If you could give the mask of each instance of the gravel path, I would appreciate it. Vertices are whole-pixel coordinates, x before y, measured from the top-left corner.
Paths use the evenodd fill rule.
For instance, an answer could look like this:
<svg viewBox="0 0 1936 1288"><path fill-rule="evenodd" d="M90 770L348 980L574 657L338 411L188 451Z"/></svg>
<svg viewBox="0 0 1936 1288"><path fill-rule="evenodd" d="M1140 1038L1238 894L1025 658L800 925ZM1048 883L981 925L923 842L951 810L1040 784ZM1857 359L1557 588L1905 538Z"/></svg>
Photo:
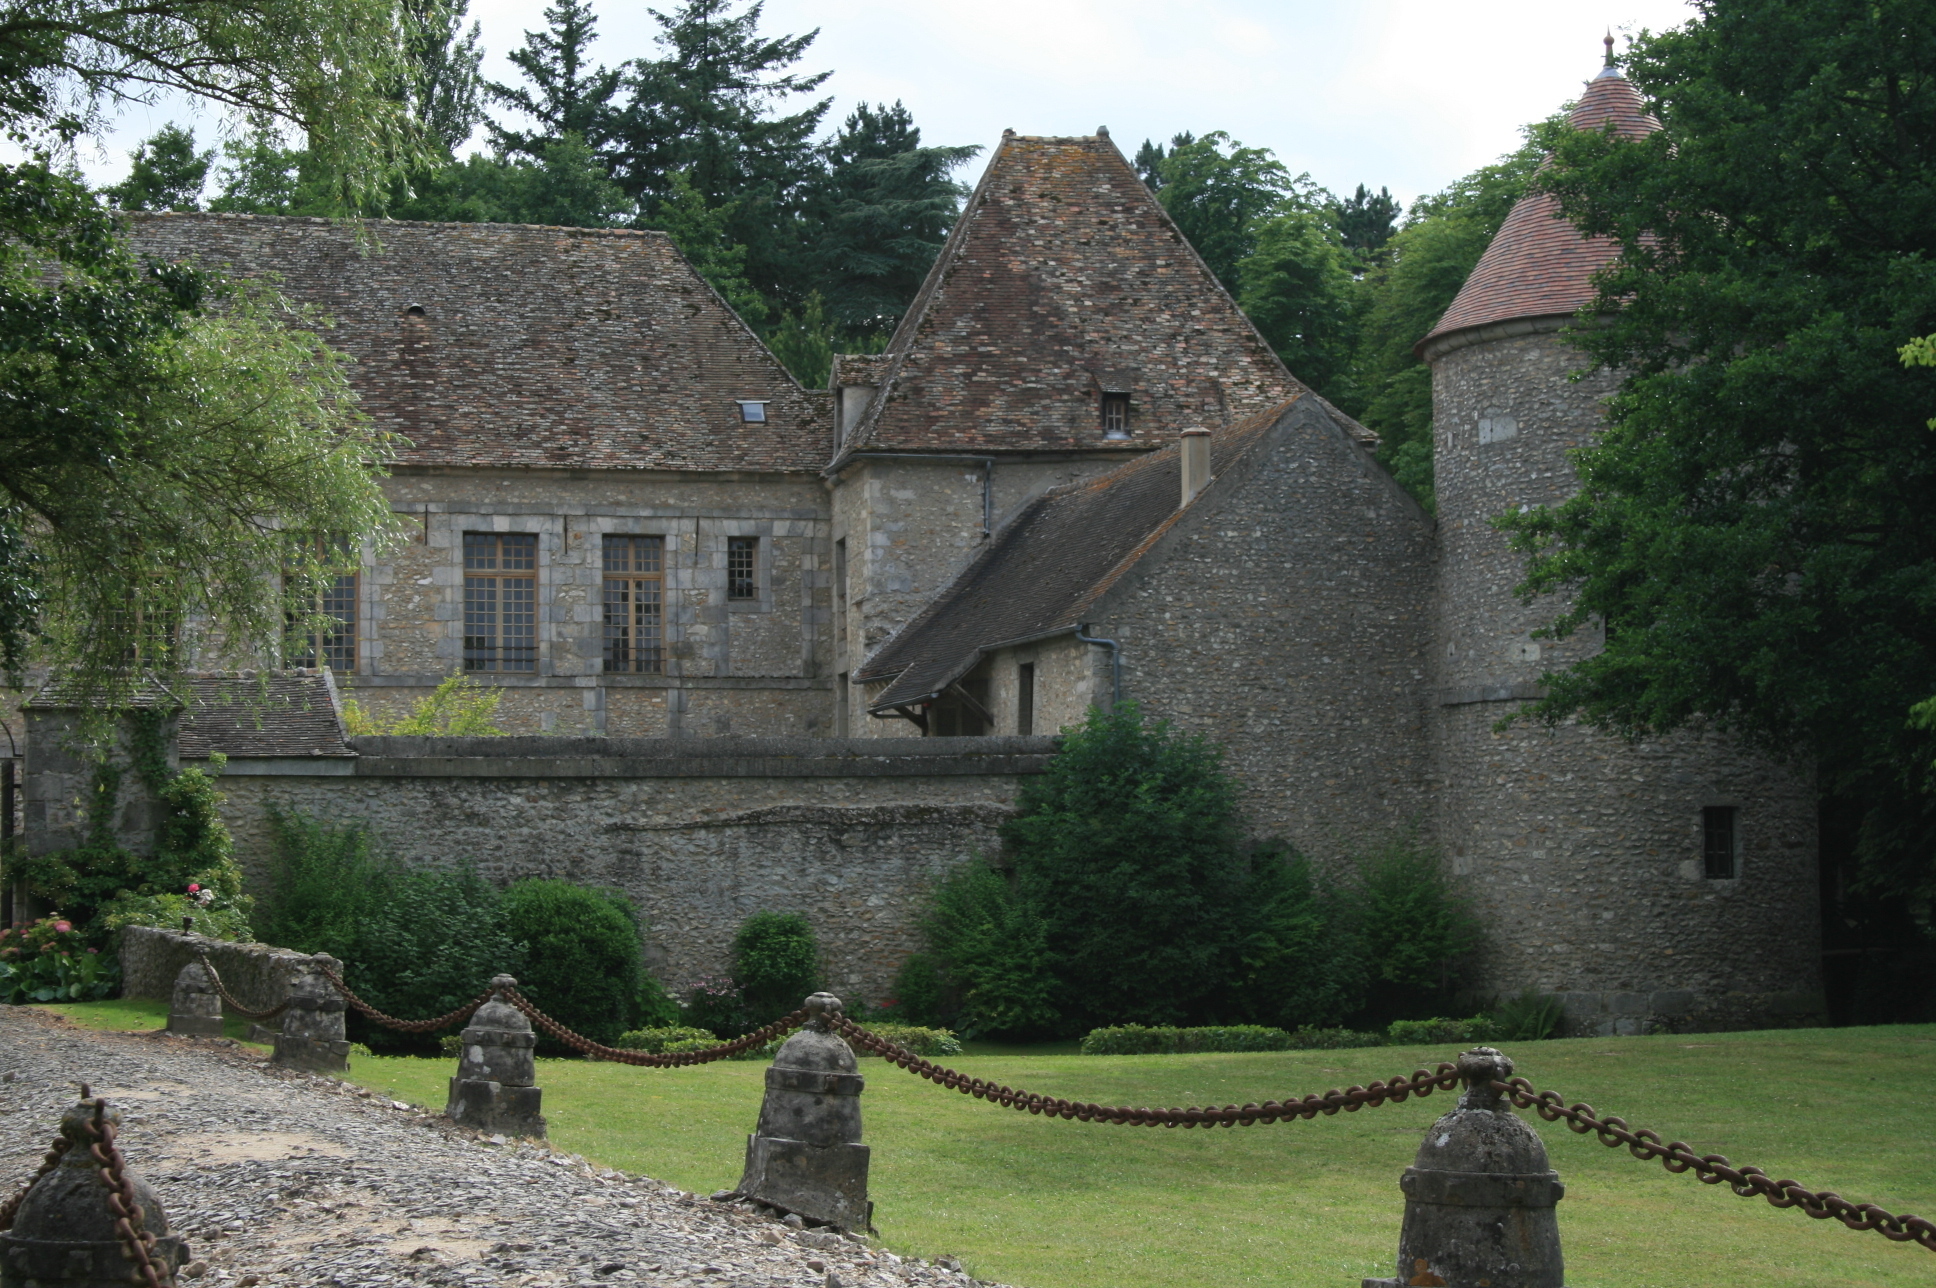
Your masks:
<svg viewBox="0 0 1936 1288"><path fill-rule="evenodd" d="M83 1079L123 1110L123 1145L133 1168L157 1187L173 1230L190 1240L197 1287L425 1285L435 1288L513 1288L626 1283L781 1288L925 1285L968 1288L976 1282L947 1263L918 1262L831 1232L798 1229L640 1177L592 1170L582 1159L542 1146L495 1146L466 1130L333 1078L289 1072L228 1043L85 1031L37 1008L0 1006L0 1199L32 1173Z"/></svg>

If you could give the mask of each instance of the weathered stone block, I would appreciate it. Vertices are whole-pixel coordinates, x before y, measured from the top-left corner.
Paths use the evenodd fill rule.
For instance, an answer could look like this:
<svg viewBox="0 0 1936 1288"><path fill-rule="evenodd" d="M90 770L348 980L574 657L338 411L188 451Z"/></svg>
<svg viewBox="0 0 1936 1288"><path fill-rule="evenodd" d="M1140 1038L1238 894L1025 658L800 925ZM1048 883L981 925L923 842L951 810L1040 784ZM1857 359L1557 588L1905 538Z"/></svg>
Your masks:
<svg viewBox="0 0 1936 1288"><path fill-rule="evenodd" d="M182 968L175 983L167 1026L168 1032L200 1036L220 1036L224 1030L221 1001L204 967L198 963L190 963Z"/></svg>
<svg viewBox="0 0 1936 1288"><path fill-rule="evenodd" d="M478 1009L460 1036L460 1070L450 1081L446 1116L458 1123L485 1131L529 1137L545 1137L546 1124L541 1112L541 1091L535 1084L535 1037L528 1018L505 999L505 990L516 988L515 978L501 974L492 979L493 996Z"/></svg>
<svg viewBox="0 0 1936 1288"><path fill-rule="evenodd" d="M870 1227L867 1185L870 1151L861 1142L859 1096L865 1085L850 1047L831 1030L831 1019L842 1011L839 998L821 992L807 999L808 1025L782 1045L766 1075L766 1091L756 1132L748 1140L745 1171L737 1192L766 1206L848 1231Z"/></svg>
<svg viewBox="0 0 1936 1288"><path fill-rule="evenodd" d="M340 974L341 964L326 954L318 954L292 984L289 1009L285 1012L281 1030L276 1036L272 1063L314 1072L345 1072L348 1067L349 1044L345 1037L344 1016L346 1002L318 968L328 968Z"/></svg>

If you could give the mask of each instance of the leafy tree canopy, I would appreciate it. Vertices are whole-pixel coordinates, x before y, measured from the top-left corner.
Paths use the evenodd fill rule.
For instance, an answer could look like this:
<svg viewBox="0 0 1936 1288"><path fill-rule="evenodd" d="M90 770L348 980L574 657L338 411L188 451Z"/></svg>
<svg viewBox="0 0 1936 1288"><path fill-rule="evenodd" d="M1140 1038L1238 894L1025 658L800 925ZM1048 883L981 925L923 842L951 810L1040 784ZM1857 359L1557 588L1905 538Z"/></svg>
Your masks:
<svg viewBox="0 0 1936 1288"><path fill-rule="evenodd" d="M1909 727L1909 707L1936 690L1936 439L1926 425L1936 401L1936 371L1900 362L1899 349L1936 328L1936 11L1904 0L1787 5L1755 0L1708 0L1687 27L1637 39L1627 69L1667 128L1643 140L1588 133L1559 138L1554 168L1540 179L1581 227L1617 239L1622 255L1600 280L1599 323L1576 335L1589 360L1625 374L1603 435L1576 458L1583 488L1569 503L1500 520L1531 559L1525 592L1568 595L1558 634L1605 622L1606 649L1549 680L1537 713L1639 736L1708 721L1779 755L1814 755L1826 789L1863 801L1862 849L1872 884L1928 912L1936 893L1936 819L1927 785L1930 733Z"/></svg>
<svg viewBox="0 0 1936 1288"><path fill-rule="evenodd" d="M200 200L214 156L213 150L197 153L193 132L169 123L131 153L132 166L126 180L103 191L105 196L122 210L140 210L194 211L200 209Z"/></svg>

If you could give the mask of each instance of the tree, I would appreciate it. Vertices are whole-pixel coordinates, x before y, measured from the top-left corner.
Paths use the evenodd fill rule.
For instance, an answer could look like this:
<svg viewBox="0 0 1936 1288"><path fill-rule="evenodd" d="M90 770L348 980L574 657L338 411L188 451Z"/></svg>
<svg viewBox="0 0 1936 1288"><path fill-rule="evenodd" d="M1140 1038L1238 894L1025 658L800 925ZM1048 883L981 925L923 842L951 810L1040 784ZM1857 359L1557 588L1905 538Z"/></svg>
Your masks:
<svg viewBox="0 0 1936 1288"><path fill-rule="evenodd" d="M849 333L890 332L917 293L955 219L966 190L949 175L981 150L976 146L922 147L920 132L902 103L876 109L863 101L822 149L827 172L813 184L808 216L814 226L815 282L835 323Z"/></svg>
<svg viewBox="0 0 1936 1288"><path fill-rule="evenodd" d="M537 121L539 129L513 130L494 120L488 123L499 152L508 156L542 157L547 146L574 135L596 152L608 142L612 101L620 88L622 71L589 64L588 51L595 37L596 19L587 0L558 0L544 11L546 30L525 32L525 46L507 56L530 84L526 88L487 83L484 90L496 102Z"/></svg>
<svg viewBox="0 0 1936 1288"><path fill-rule="evenodd" d="M132 152L130 173L123 181L104 190L104 194L120 209L137 211L152 210L191 211L200 209L200 200L214 156L214 150L196 153L193 132L169 123Z"/></svg>
<svg viewBox="0 0 1936 1288"><path fill-rule="evenodd" d="M669 197L661 203L656 214L645 221L648 226L666 232L695 269L750 326L758 327L770 316L767 302L746 278L747 247L731 238L732 206L713 207L685 173L670 175Z"/></svg>
<svg viewBox="0 0 1936 1288"><path fill-rule="evenodd" d="M1259 221L1253 232L1255 247L1237 266L1242 308L1291 371L1334 402L1350 404L1347 377L1360 317L1358 296L1347 253L1321 215L1304 209L1291 209Z"/></svg>
<svg viewBox="0 0 1936 1288"><path fill-rule="evenodd" d="M1331 202L1330 212L1343 244L1352 251L1360 264L1367 266L1380 260L1384 249L1396 230L1401 205L1383 186L1374 196L1364 184L1359 184L1352 198Z"/></svg>
<svg viewBox="0 0 1936 1288"><path fill-rule="evenodd" d="M1627 69L1667 127L1644 140L1581 132L1557 140L1554 166L1540 180L1581 228L1616 239L1621 255L1599 280L1598 324L1574 333L1588 361L1623 374L1604 433L1576 457L1582 488L1568 503L1499 519L1529 560L1525 593L1563 592L1568 606L1552 627L1561 635L1604 621L1605 649L1548 680L1534 714L1640 737L1699 723L1726 730L1774 755L1813 757L1822 786L1861 815L1859 848L1868 889L1929 923L1936 885L1936 796L1929 791L1932 733L1910 726L1909 708L1936 690L1936 438L1925 425L1936 402L1936 371L1898 361L1904 343L1936 329L1936 85L1936 12L1902 0L1788 6L1757 0L1710 0L1687 27L1636 40Z"/></svg>
<svg viewBox="0 0 1936 1288"><path fill-rule="evenodd" d="M403 0L406 55L401 87L408 114L423 140L439 159L453 156L483 118L481 99L483 88L479 70L483 56L480 24L473 22L467 34L462 27L469 0Z"/></svg>
<svg viewBox="0 0 1936 1288"><path fill-rule="evenodd" d="M396 218L450 222L515 223L585 227L625 227L635 222L637 208L609 178L601 161L582 138L569 134L560 140L539 143L536 160L504 154L490 157L475 154L420 177L409 196L393 206L389 213Z"/></svg>
<svg viewBox="0 0 1936 1288"><path fill-rule="evenodd" d="M1293 177L1267 149L1247 148L1220 130L1195 138L1187 134L1176 135L1171 150L1156 166L1162 182L1156 195L1193 247L1233 296L1242 290L1238 265L1256 249L1257 229L1262 220L1290 208L1311 207L1319 195L1306 176Z"/></svg>
<svg viewBox="0 0 1936 1288"><path fill-rule="evenodd" d="M1163 146L1146 139L1139 148L1132 162L1133 167L1150 191L1159 191L1163 185L1162 166L1166 153ZM1175 136L1178 142L1190 141L1193 136L1186 133Z"/></svg>
<svg viewBox="0 0 1936 1288"><path fill-rule="evenodd" d="M800 60L819 32L768 38L759 34L760 3L733 16L729 0L690 0L672 13L651 12L661 27L662 58L632 63L627 78L628 100L614 121L609 156L616 181L657 221L664 206L685 201L680 183L697 194L708 210L721 213L728 242L745 248L747 277L756 291L791 303L804 297L810 285L798 216L820 163L811 139L832 100L820 99L784 115L775 108L818 89L831 73L799 74L787 70Z"/></svg>

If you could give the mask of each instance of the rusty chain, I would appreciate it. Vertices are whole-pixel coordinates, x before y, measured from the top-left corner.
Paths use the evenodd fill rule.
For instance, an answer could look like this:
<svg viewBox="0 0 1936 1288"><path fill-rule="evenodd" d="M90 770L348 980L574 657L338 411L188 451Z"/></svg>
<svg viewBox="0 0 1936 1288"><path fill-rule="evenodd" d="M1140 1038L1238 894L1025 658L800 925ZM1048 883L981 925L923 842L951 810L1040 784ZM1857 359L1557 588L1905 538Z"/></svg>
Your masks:
<svg viewBox="0 0 1936 1288"><path fill-rule="evenodd" d="M1507 1082L1494 1082L1490 1085L1521 1108L1531 1108L1546 1122L1562 1120L1575 1134L1593 1134L1610 1149L1624 1145L1637 1159L1658 1159L1666 1170L1677 1174L1692 1171L1705 1185L1727 1184L1739 1197L1750 1198L1760 1195L1777 1208L1797 1207L1813 1219L1835 1218L1852 1231L1873 1230L1894 1242L1914 1242L1936 1252L1936 1222L1910 1214L1896 1215L1874 1204L1850 1202L1831 1191L1814 1192L1789 1179L1771 1179L1762 1169L1750 1165L1734 1166L1722 1155L1696 1155L1689 1144L1679 1141L1663 1142L1659 1134L1647 1128L1630 1128L1622 1118L1610 1115L1602 1118L1586 1103L1567 1105L1557 1092L1537 1092L1526 1078L1516 1077Z"/></svg>
<svg viewBox="0 0 1936 1288"><path fill-rule="evenodd" d="M57 1168L72 1144L64 1135L55 1139L45 1156L42 1165L20 1190L0 1205L0 1232L11 1228L18 1210L30 1190L44 1177Z"/></svg>
<svg viewBox="0 0 1936 1288"><path fill-rule="evenodd" d="M1031 1114L1118 1125L1181 1127L1245 1126L1348 1112L1456 1088L1460 1080L1456 1064L1440 1063L1434 1071L1417 1070L1410 1075L1291 1100L1223 1106L1155 1109L1101 1106L1031 1093L968 1076L935 1064L839 1016L831 1024L845 1038L936 1084Z"/></svg>
<svg viewBox="0 0 1936 1288"><path fill-rule="evenodd" d="M255 1011L245 1006L228 991L205 951L198 948L197 953L199 961L220 998L242 1017L256 1021L264 1021L275 1018L286 1011L291 1003L286 1000L268 1011Z"/></svg>
<svg viewBox="0 0 1936 1288"><path fill-rule="evenodd" d="M682 1067L707 1063L733 1056L762 1045L804 1023L808 1012L803 1008L734 1041L700 1051L657 1054L609 1047L582 1036L545 1014L514 988L503 991L508 1001L540 1028L583 1054L607 1061L642 1067Z"/></svg>
<svg viewBox="0 0 1936 1288"><path fill-rule="evenodd" d="M335 972L325 967L317 966L318 970L343 997L347 1004L374 1021L395 1030L411 1033L428 1033L468 1018L491 997L493 989L487 989L476 998L446 1015L427 1020L409 1021L391 1016L375 1008L358 997Z"/></svg>
<svg viewBox="0 0 1936 1288"><path fill-rule="evenodd" d="M93 1100L94 1114L85 1127L94 1140L89 1147L101 1180L108 1190L108 1202L117 1235L123 1246L124 1256L135 1263L141 1279L149 1288L173 1288L173 1276L155 1253L155 1237L144 1229L144 1214L126 1172L124 1159L115 1142L115 1128L105 1117L106 1099L97 1097Z"/></svg>

